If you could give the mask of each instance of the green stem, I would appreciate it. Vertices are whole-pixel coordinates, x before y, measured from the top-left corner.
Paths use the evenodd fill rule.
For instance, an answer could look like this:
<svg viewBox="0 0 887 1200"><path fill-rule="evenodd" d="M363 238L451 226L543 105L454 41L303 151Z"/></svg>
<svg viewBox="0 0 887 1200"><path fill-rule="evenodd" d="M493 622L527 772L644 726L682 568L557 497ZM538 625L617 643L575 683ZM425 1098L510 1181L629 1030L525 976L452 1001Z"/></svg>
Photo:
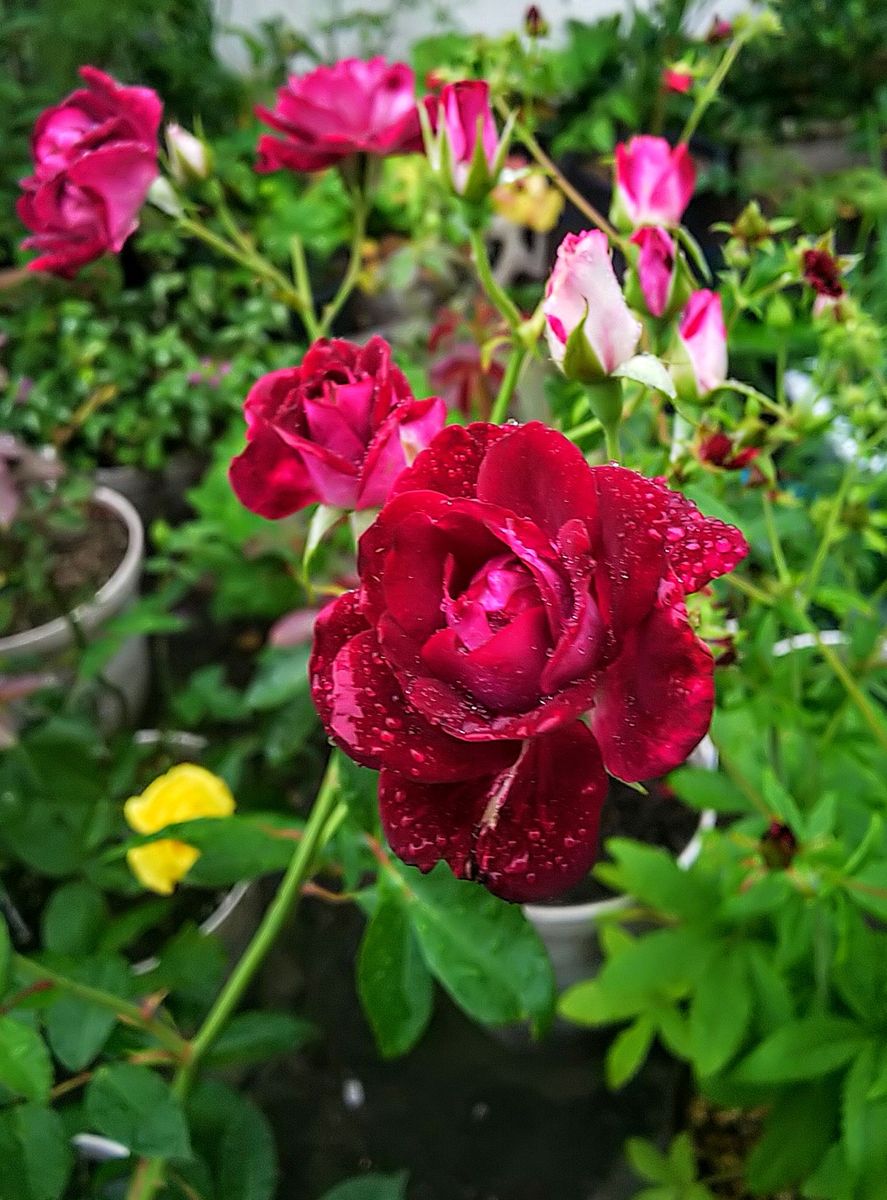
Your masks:
<svg viewBox="0 0 887 1200"><path fill-rule="evenodd" d="M17 974L34 983L47 983L75 998L111 1011L123 1022L139 1029L156 1040L180 1060L186 1059L190 1052L189 1044L170 1026L155 1018L147 1017L138 1006L111 993L74 980L22 955L15 955L14 964Z"/></svg>
<svg viewBox="0 0 887 1200"><path fill-rule="evenodd" d="M304 307L302 298L282 273L255 249L248 250L225 239L201 223L191 218L182 216L178 220L179 229L189 234L273 285L279 297L302 317Z"/></svg>
<svg viewBox="0 0 887 1200"><path fill-rule="evenodd" d="M727 48L720 62L697 99L679 139L680 143L687 143L695 132L705 112L715 98L724 80L732 67L742 48L745 40L741 35L735 38Z"/></svg>
<svg viewBox="0 0 887 1200"><path fill-rule="evenodd" d="M302 240L296 235L291 239L290 248L293 274L296 284L296 289L302 300L303 307L301 315L308 335L313 341L319 337L319 330L314 301Z"/></svg>
<svg viewBox="0 0 887 1200"><path fill-rule="evenodd" d="M806 631L814 637L818 650L842 685L863 719L882 748L887 751L887 728L865 694L856 682L833 647L824 642L820 636L820 632L806 616L799 612L798 616Z"/></svg>
<svg viewBox="0 0 887 1200"><path fill-rule="evenodd" d="M331 758L324 778L300 840L296 844L293 856L273 900L249 945L222 989L190 1046L190 1054L178 1069L172 1084L173 1092L181 1102L187 1098L201 1061L237 1008L252 980L277 938L285 922L298 904L302 886L312 870L317 854L329 840L345 815L345 804L337 804L338 778L335 758ZM141 1162L132 1179L127 1200L152 1200L164 1179L165 1160L158 1158Z"/></svg>
<svg viewBox="0 0 887 1200"><path fill-rule="evenodd" d="M348 265L337 292L323 310L317 329L317 336L324 337L328 335L333 322L353 290L361 267L363 243L365 237L369 203L366 193L358 188L353 193L353 227Z"/></svg>
<svg viewBox="0 0 887 1200"><path fill-rule="evenodd" d="M855 463L851 460L847 465L827 518L821 539L809 571L802 588L805 598L809 600L817 585L827 558L835 528L840 517L848 491L855 475Z"/></svg>
<svg viewBox="0 0 887 1200"><path fill-rule="evenodd" d="M780 583L787 586L791 583L791 576L775 521L772 503L765 491L762 495L762 504L768 538Z"/></svg>
<svg viewBox="0 0 887 1200"><path fill-rule="evenodd" d="M596 418L590 418L584 422L565 432L564 436L572 441L577 442L589 434L599 431L601 428L601 422Z"/></svg>
<svg viewBox="0 0 887 1200"><path fill-rule="evenodd" d="M512 300L494 278L485 239L482 231L473 227L468 230L474 264L480 281L487 296L506 321L513 332L517 332L522 323L522 316Z"/></svg>
<svg viewBox="0 0 887 1200"><path fill-rule="evenodd" d="M514 391L523 366L529 352L523 346L513 346L499 390L490 414L490 422L494 424L500 424L505 420Z"/></svg>
<svg viewBox="0 0 887 1200"><path fill-rule="evenodd" d="M609 425L604 425L606 452L608 461L617 463L621 462L621 450L619 436L619 428L618 424Z"/></svg>

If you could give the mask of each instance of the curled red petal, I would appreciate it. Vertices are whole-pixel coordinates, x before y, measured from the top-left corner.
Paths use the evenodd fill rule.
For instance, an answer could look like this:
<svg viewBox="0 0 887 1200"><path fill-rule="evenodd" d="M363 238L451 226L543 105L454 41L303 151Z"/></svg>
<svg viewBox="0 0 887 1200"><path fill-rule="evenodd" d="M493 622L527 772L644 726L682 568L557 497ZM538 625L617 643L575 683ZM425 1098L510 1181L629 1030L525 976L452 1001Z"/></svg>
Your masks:
<svg viewBox="0 0 887 1200"><path fill-rule="evenodd" d="M490 445L478 472L476 491L478 499L492 503L535 521L553 540L566 523L578 517L586 522L593 519L597 509L597 496L592 473L581 451L560 433L537 422L506 431L507 435Z"/></svg>
<svg viewBox="0 0 887 1200"><path fill-rule="evenodd" d="M301 460L264 421L254 421L249 432L249 440L243 452L232 460L229 470L229 477L233 490L242 504L251 511L270 519L276 519L288 516L314 502L320 498Z"/></svg>
<svg viewBox="0 0 887 1200"><path fill-rule="evenodd" d="M707 647L696 636L689 623L676 583L671 585L673 596L663 599L644 621L626 634L619 657L608 667L591 715L592 730L599 743L607 771L626 781L648 780L666 773L682 763L708 730L714 702L713 659Z"/></svg>
<svg viewBox="0 0 887 1200"><path fill-rule="evenodd" d="M399 476L392 490L392 497L409 491L422 490L435 491L451 497L472 497L476 495L478 474L488 449L499 440L511 432L510 428L477 422L467 426L455 425L447 427L436 436L433 443L415 458L415 462Z"/></svg>
<svg viewBox="0 0 887 1200"><path fill-rule="evenodd" d="M715 518L705 516L690 499L658 482L665 499L665 553L670 567L685 593L695 592L712 580L731 571L747 555L749 547L742 533L735 527Z"/></svg>
<svg viewBox="0 0 887 1200"><path fill-rule="evenodd" d="M607 793L607 782L596 743L586 726L577 721L546 736L527 741L514 761L496 774L452 786L414 784L387 771L381 775L379 792L381 817L391 848L405 861L426 872L443 858L458 877L478 879L492 892L510 901L535 901L558 896L583 878L597 855L599 815Z"/></svg>
<svg viewBox="0 0 887 1200"><path fill-rule="evenodd" d="M323 724L329 728L331 714L333 685L332 672L333 664L338 653L351 638L368 629L367 623L360 609L357 591L348 591L330 603L318 614L314 623L312 652L309 663L309 675L314 703Z"/></svg>
<svg viewBox="0 0 887 1200"><path fill-rule="evenodd" d="M599 517L593 536L593 552L600 565L596 578L599 603L604 620L619 634L638 624L653 606L665 568L664 537L662 527L667 503L661 486L635 472L618 466L605 465L591 468L598 495Z"/></svg>
<svg viewBox="0 0 887 1200"><path fill-rule="evenodd" d="M468 745L434 726L408 703L380 651L375 631L366 630L346 641L333 661L326 723L333 740L358 762L373 768L389 768L410 779L444 782L468 779L498 769L514 757L514 747L504 742Z"/></svg>

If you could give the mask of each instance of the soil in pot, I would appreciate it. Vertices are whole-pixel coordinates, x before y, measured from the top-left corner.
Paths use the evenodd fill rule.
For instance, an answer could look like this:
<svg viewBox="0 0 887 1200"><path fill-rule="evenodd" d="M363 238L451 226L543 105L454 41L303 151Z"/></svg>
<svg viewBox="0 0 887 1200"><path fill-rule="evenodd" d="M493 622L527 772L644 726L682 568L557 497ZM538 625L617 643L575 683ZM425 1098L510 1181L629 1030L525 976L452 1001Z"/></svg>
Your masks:
<svg viewBox="0 0 887 1200"><path fill-rule="evenodd" d="M743 1181L743 1165L762 1131L764 1113L760 1110L726 1109L716 1107L698 1095L690 1103L688 1112L689 1128L695 1144L701 1178L710 1179L709 1188L721 1200L799 1200L798 1192L791 1190L760 1196L747 1190Z"/></svg>
<svg viewBox="0 0 887 1200"><path fill-rule="evenodd" d="M6 627L0 631L3 636L22 633L70 612L80 604L91 599L111 577L123 559L128 545L128 530L117 514L101 504L91 502L87 505L83 524L71 530L56 533L51 539L48 549L54 563L50 573L50 584L55 596L36 599L31 595L12 595L11 600L11 614Z"/></svg>

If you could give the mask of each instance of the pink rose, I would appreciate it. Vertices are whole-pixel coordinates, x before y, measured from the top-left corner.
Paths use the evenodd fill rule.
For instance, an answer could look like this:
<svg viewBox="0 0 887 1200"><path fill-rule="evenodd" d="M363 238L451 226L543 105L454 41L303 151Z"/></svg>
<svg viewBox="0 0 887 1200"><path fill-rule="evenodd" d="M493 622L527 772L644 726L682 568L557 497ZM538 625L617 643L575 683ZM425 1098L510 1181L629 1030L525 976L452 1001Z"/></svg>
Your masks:
<svg viewBox="0 0 887 1200"><path fill-rule="evenodd" d="M425 100L431 126L436 134L429 149L433 167L441 173L447 186L468 199L482 199L495 186L505 155L504 139L500 143L489 99L489 85L484 81L467 80L445 85L439 96Z"/></svg>
<svg viewBox="0 0 887 1200"><path fill-rule="evenodd" d="M676 384L679 391L692 398L704 397L725 382L727 374L727 339L720 295L703 288L692 294L682 315L679 327L679 339L689 361L690 372L677 370Z"/></svg>
<svg viewBox="0 0 887 1200"><path fill-rule="evenodd" d="M604 233L596 230L566 236L558 249L556 263L547 284L543 309L546 320L546 334L551 356L569 377L581 378L586 382L597 382L606 377L635 353L641 334L641 325L629 310L614 272L609 244Z"/></svg>
<svg viewBox="0 0 887 1200"><path fill-rule="evenodd" d="M380 57L366 61L354 58L342 60L333 66L320 66L302 76L292 76L278 91L275 109L257 108L259 118L284 137L263 134L259 140L257 170L267 172L283 168L301 172L319 171L357 153L381 156L417 152L422 150L421 128L414 93L414 76L410 67L402 63L390 64Z"/></svg>
<svg viewBox="0 0 887 1200"><path fill-rule="evenodd" d="M655 226L645 226L631 235L630 242L639 248L636 269L638 281L647 309L651 315L658 318L663 316L672 301L677 275L677 253L674 240L665 229Z"/></svg>
<svg viewBox="0 0 887 1200"><path fill-rule="evenodd" d="M687 94L691 89L693 82L693 76L689 71L673 68L664 68L662 75L662 84L665 90L680 94Z"/></svg>
<svg viewBox="0 0 887 1200"><path fill-rule="evenodd" d="M48 109L38 118L32 137L33 174L22 182L23 193L17 207L20 218L32 233L22 245L42 252L28 267L72 278L81 266L109 251L118 252L137 226L137 215L157 174L157 133L163 108L157 94L148 88L123 86L96 68L85 66L79 70L88 87L76 90L57 107Z"/></svg>
<svg viewBox="0 0 887 1200"><path fill-rule="evenodd" d="M618 144L615 151L616 173L615 210L633 226L652 225L677 226L692 196L695 183L695 169L686 145L682 144L672 148L664 138L643 135L634 137L627 143Z"/></svg>
<svg viewBox="0 0 887 1200"><path fill-rule="evenodd" d="M234 490L245 507L267 518L281 518L317 501L339 508L357 510L377 507L384 502L395 479L444 425L446 412L442 399L416 400L406 378L391 360L390 346L377 336L363 346L339 339L315 341L298 367L276 370L262 377L251 390L244 405L247 428L247 447L231 464L230 477Z"/></svg>

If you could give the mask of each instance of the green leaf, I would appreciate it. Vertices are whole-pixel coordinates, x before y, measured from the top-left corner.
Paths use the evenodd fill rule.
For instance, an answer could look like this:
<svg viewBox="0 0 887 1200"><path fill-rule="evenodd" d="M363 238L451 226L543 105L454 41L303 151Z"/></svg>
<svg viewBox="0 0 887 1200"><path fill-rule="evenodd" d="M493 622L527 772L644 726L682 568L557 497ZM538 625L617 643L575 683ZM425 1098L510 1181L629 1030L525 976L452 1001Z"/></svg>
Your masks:
<svg viewBox="0 0 887 1200"><path fill-rule="evenodd" d="M251 1101L216 1080L205 1080L198 1085L188 1103L188 1114L196 1160L183 1165L179 1171L199 1196L212 1196L214 1200L271 1200L276 1193L277 1175L277 1158L273 1135L266 1118Z"/></svg>
<svg viewBox="0 0 887 1200"><path fill-rule="evenodd" d="M555 990L552 968L541 941L519 906L506 903L472 882L456 879L444 862L438 864L430 874L423 876L416 868L398 867L407 891L410 917L428 967L457 1004L472 1018L487 1024L504 1024L529 1019L537 1025L547 1024L553 1011Z"/></svg>
<svg viewBox="0 0 887 1200"><path fill-rule="evenodd" d="M743 945L723 945L710 956L696 983L690 1007L690 1026L695 1064L700 1076L711 1075L721 1070L739 1049L748 1027L752 1008L752 999Z"/></svg>
<svg viewBox="0 0 887 1200"><path fill-rule="evenodd" d="M709 954L713 942L701 932L690 928L679 927L674 929L657 930L636 939L632 946L605 964L598 977L601 987L616 1001L646 1001L654 997L672 997L687 994Z"/></svg>
<svg viewBox="0 0 887 1200"><path fill-rule="evenodd" d="M65 1190L72 1168L73 1157L62 1120L54 1111L35 1104L22 1104L0 1112L0 1198L11 1200L59 1200Z"/></svg>
<svg viewBox="0 0 887 1200"><path fill-rule="evenodd" d="M321 503L317 505L311 518L306 540L302 564L303 573L306 577L310 575L311 562L319 546L328 532L346 515L346 510L327 505Z"/></svg>
<svg viewBox="0 0 887 1200"><path fill-rule="evenodd" d="M763 770L761 778L763 797L772 814L795 830L801 830L804 825L804 820L796 801L780 782L771 768L767 766Z"/></svg>
<svg viewBox="0 0 887 1200"><path fill-rule="evenodd" d="M626 893L663 913L694 920L713 910L717 895L714 889L701 878L681 869L672 856L664 850L626 839L610 838L606 846L616 862L619 884Z"/></svg>
<svg viewBox="0 0 887 1200"><path fill-rule="evenodd" d="M834 1138L837 1125L837 1099L833 1085L823 1081L814 1081L803 1086L787 1088L778 1095L765 1122L763 1133L749 1155L746 1171L749 1184L756 1193L770 1193L793 1187L808 1177L822 1159Z"/></svg>
<svg viewBox="0 0 887 1200"><path fill-rule="evenodd" d="M248 816L233 816L221 818L200 818L170 826L158 833L129 839L115 854L132 847L169 837L184 841L200 850L200 855L188 873L187 882L206 887L222 887L286 868L292 857L294 841L292 823L282 822L279 814L252 814Z"/></svg>
<svg viewBox="0 0 887 1200"><path fill-rule="evenodd" d="M607 989L601 986L599 979L592 979L573 985L562 994L558 1002L558 1013L564 1018L577 1024L595 1027L632 1017L647 1007L646 998L640 998L636 995L623 996L611 994Z"/></svg>
<svg viewBox="0 0 887 1200"><path fill-rule="evenodd" d="M842 1133L848 1165L857 1172L863 1167L866 1154L867 1116L870 1090L874 1082L877 1061L875 1044L871 1042L865 1044L845 1075L842 1093Z"/></svg>
<svg viewBox="0 0 887 1200"><path fill-rule="evenodd" d="M108 910L102 893L91 884L81 881L74 881L63 885L53 892L42 915L42 935L45 949L51 953L74 956L89 955L95 951L108 918Z"/></svg>
<svg viewBox="0 0 887 1200"><path fill-rule="evenodd" d="M146 1067L123 1063L100 1067L87 1086L85 1110L88 1122L95 1131L128 1147L132 1153L148 1157L189 1158L191 1153L187 1124L179 1102L163 1079Z"/></svg>
<svg viewBox="0 0 887 1200"><path fill-rule="evenodd" d="M767 1038L742 1061L731 1076L737 1082L747 1084L763 1084L784 1083L815 1078L829 1073L844 1065L860 1050L865 1040L859 1025L845 1018L824 1015L803 1018L783 1027Z"/></svg>
<svg viewBox="0 0 887 1200"><path fill-rule="evenodd" d="M409 1052L423 1034L431 1015L433 1004L433 988L430 974L421 953L403 900L395 891L384 891L363 936L357 964L357 985L361 1003L372 1028L379 1051L387 1059Z"/></svg>
<svg viewBox="0 0 887 1200"><path fill-rule="evenodd" d="M406 1195L407 1171L401 1171L391 1175L369 1174L344 1181L323 1195L322 1200L405 1200Z"/></svg>
<svg viewBox="0 0 887 1200"><path fill-rule="evenodd" d="M699 810L711 809L717 812L730 814L751 811L750 803L729 778L721 773L692 767L681 767L669 775L669 784L682 801Z"/></svg>
<svg viewBox="0 0 887 1200"><path fill-rule="evenodd" d="M634 1077L646 1058L655 1036L657 1026L649 1016L643 1015L621 1032L612 1042L608 1050L605 1064L607 1084L610 1089L617 1090Z"/></svg>
<svg viewBox="0 0 887 1200"><path fill-rule="evenodd" d="M61 993L58 999L49 1007L46 1016L46 1030L49 1043L56 1057L70 1071L81 1071L96 1057L108 1039L116 1023L115 1013L107 1009ZM124 998L129 994L131 978L127 963L123 959L111 956L101 956L74 964L65 971L67 975L78 982L90 985Z"/></svg>
<svg viewBox="0 0 887 1200"><path fill-rule="evenodd" d="M645 1139L637 1137L632 1137L626 1143L625 1150L630 1165L635 1173L642 1179L655 1183L669 1183L672 1178L670 1165L666 1157L652 1143Z"/></svg>
<svg viewBox="0 0 887 1200"><path fill-rule="evenodd" d="M624 378L641 384L649 389L661 392L673 400L676 396L676 390L672 378L664 364L659 358L650 354L638 354L623 363L612 372L613 376Z"/></svg>
<svg viewBox="0 0 887 1200"><path fill-rule="evenodd" d="M883 920L887 920L887 861L869 863L846 882L847 893L856 905Z"/></svg>
<svg viewBox="0 0 887 1200"><path fill-rule="evenodd" d="M0 916L0 997L6 994L10 984L12 953L11 941L7 923L5 917Z"/></svg>
<svg viewBox="0 0 887 1200"><path fill-rule="evenodd" d="M264 658L259 672L246 693L246 702L252 710L263 711L277 708L309 690L309 681L307 671L310 645L284 648L273 648Z"/></svg>
<svg viewBox="0 0 887 1200"><path fill-rule="evenodd" d="M674 1182L691 1185L696 1180L697 1172L697 1165L691 1137L685 1131L674 1138L668 1152L668 1160Z"/></svg>
<svg viewBox="0 0 887 1200"><path fill-rule="evenodd" d="M0 1016L0 1083L15 1095L34 1101L43 1101L47 1099L52 1085L53 1073L49 1053L43 1040L34 1029L9 1016Z"/></svg>
<svg viewBox="0 0 887 1200"><path fill-rule="evenodd" d="M208 1065L223 1065L236 1062L259 1062L297 1049L316 1037L318 1028L310 1022L284 1013L263 1011L241 1013L232 1018L206 1055L205 1060Z"/></svg>

